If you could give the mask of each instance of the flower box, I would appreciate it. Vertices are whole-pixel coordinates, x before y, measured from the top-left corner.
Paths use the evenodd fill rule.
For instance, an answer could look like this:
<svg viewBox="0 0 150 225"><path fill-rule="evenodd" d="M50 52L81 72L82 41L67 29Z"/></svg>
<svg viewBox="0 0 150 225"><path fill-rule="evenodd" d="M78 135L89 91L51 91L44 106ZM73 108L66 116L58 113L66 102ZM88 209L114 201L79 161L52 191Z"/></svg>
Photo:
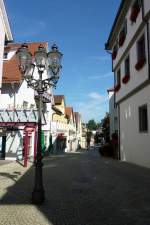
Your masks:
<svg viewBox="0 0 150 225"><path fill-rule="evenodd" d="M125 84L128 82L130 78L129 74L127 74L122 78L122 82Z"/></svg>
<svg viewBox="0 0 150 225"><path fill-rule="evenodd" d="M112 59L114 60L115 59L117 55L117 51L113 51L112 54Z"/></svg>
<svg viewBox="0 0 150 225"><path fill-rule="evenodd" d="M144 65L146 61L146 60L147 59L143 58L141 59L136 63L135 68L136 70L140 70Z"/></svg>
<svg viewBox="0 0 150 225"><path fill-rule="evenodd" d="M118 92L121 86L122 85L118 84L114 87L114 91L117 92Z"/></svg>
<svg viewBox="0 0 150 225"><path fill-rule="evenodd" d="M136 19L140 11L140 6L136 5L137 6L133 6L132 9L130 17L130 19L132 22L136 22Z"/></svg>
<svg viewBox="0 0 150 225"><path fill-rule="evenodd" d="M125 36L126 37L124 33L125 32L121 32L119 36L119 46L121 47L123 44L125 40Z"/></svg>

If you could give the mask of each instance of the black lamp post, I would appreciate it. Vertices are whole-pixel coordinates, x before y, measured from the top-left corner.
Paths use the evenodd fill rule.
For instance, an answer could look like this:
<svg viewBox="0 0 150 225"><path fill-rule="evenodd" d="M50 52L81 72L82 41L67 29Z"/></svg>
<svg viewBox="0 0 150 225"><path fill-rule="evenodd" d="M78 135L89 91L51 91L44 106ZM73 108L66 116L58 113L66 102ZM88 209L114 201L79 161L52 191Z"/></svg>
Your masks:
<svg viewBox="0 0 150 225"><path fill-rule="evenodd" d="M17 56L19 67L24 77L24 78L27 82L28 86L37 91L38 95L38 103L39 101L38 110L38 133L37 150L35 166L35 179L34 188L32 194L32 203L37 204L41 204L45 199L45 194L43 186L42 165L43 167L42 158L41 131L42 109L42 94L46 91L51 87L56 87L59 77L59 73L62 66L61 65L62 53L58 52L58 48L55 44L51 47L51 51L47 53L45 48L41 45L39 46L37 51L34 54L34 56L29 52L27 44L23 44L18 50L16 54ZM43 72L46 70L49 77L45 79L43 79ZM34 69L37 68L38 72L38 76L37 78L34 74Z"/></svg>

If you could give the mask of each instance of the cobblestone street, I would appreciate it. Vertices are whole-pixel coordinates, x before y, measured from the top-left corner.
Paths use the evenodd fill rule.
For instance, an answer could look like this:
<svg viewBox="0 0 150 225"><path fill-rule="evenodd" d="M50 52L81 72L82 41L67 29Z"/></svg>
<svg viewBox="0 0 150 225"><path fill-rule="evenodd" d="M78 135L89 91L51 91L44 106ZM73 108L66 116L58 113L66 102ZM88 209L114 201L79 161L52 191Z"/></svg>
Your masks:
<svg viewBox="0 0 150 225"><path fill-rule="evenodd" d="M28 170L15 162L6 164L0 166L0 225L58 225L150 225L150 170L145 168L140 167L122 162L118 162L108 158L101 158L95 148L89 152L83 152L61 155L55 155L44 159L44 165L43 169L44 177L44 184L46 199L45 203L41 206L35 206L30 203L30 198L33 186L34 174L34 169L30 164Z"/></svg>

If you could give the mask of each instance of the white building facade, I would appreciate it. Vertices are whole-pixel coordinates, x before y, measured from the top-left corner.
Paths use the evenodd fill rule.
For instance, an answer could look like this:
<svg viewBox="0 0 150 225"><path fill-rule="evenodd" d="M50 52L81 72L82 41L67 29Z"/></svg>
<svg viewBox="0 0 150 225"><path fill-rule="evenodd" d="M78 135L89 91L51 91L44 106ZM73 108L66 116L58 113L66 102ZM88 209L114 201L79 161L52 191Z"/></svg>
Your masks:
<svg viewBox="0 0 150 225"><path fill-rule="evenodd" d="M112 134L118 131L118 123L117 108L115 102L115 97L114 90L112 89L108 89L107 92L108 92L109 102L109 110L110 126L110 139L112 138Z"/></svg>
<svg viewBox="0 0 150 225"><path fill-rule="evenodd" d="M106 45L106 50L112 52L112 56L113 68L115 80L114 84L115 102L117 104L118 114L119 142L120 159L129 162L150 168L150 152L149 148L150 142L150 0L134 0L130 1L122 0L121 4L116 17Z"/></svg>
<svg viewBox="0 0 150 225"><path fill-rule="evenodd" d="M4 48L5 42L9 41L8 42L13 40L12 34L11 31L10 26L7 15L5 7L3 0L0 0L0 87L1 89L2 76L3 60Z"/></svg>
<svg viewBox="0 0 150 225"><path fill-rule="evenodd" d="M33 89L27 86L27 82L24 80L22 75L18 68L16 57L16 52L21 45L19 44L8 44L5 48L5 57L4 61L2 83L2 90L0 98L0 126L3 131L3 151L2 158L6 159L23 160L26 166L29 159L34 159L36 154L37 136L38 110L38 102L37 95ZM43 104L42 113L42 134L44 141L45 149L49 148L50 124L51 116L52 112L51 107L51 98L52 94L50 89L49 91L44 93L42 99ZM48 50L48 42L35 42L33 43L27 43L29 50L32 54L37 50L40 45L42 45ZM35 67L34 76L38 76L38 72ZM43 78L47 78L47 73L48 72L44 71Z"/></svg>

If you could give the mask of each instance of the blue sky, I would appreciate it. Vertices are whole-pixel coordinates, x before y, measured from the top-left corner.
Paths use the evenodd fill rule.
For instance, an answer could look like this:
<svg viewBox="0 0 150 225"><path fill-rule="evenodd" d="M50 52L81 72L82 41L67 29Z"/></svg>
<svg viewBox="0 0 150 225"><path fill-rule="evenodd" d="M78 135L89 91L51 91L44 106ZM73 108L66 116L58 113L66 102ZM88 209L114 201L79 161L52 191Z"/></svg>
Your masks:
<svg viewBox="0 0 150 225"><path fill-rule="evenodd" d="M104 116L106 111L108 111L108 102L107 89L113 85L113 76L111 72L111 59L109 54L104 49L104 45L107 40L112 24L120 3L120 0L57 0L53 1L47 0L40 1L34 0L5 0L8 14L15 42L48 41L50 47L54 42L59 46L60 50L64 55L62 65L63 67L61 77L58 83L57 88L54 92L56 94L64 94L66 98L66 104L73 107L75 111L81 112L83 121L86 122L90 119L95 119L98 123Z"/></svg>

